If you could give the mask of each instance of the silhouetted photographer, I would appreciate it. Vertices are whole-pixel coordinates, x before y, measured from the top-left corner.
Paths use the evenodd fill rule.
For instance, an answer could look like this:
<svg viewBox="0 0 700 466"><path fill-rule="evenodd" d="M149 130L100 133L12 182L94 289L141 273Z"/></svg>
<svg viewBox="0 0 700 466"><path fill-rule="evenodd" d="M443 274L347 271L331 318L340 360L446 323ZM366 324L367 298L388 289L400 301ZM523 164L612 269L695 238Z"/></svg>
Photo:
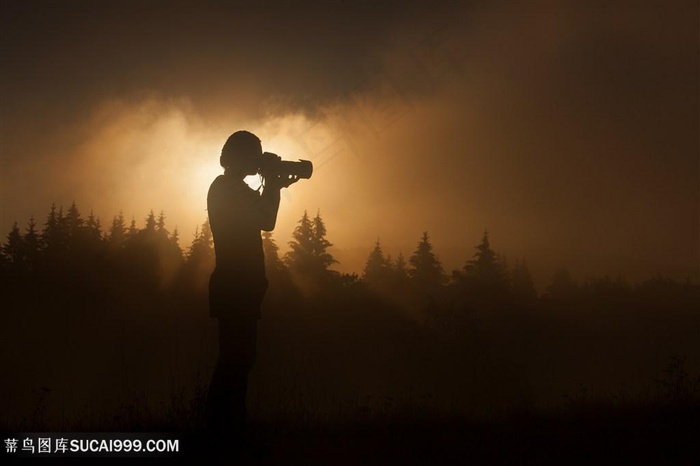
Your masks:
<svg viewBox="0 0 700 466"><path fill-rule="evenodd" d="M210 315L219 321L219 355L209 390L207 404L207 420L210 430L222 441L236 440L243 432L246 420L246 396L248 375L256 357L257 322L261 315L260 306L268 285L265 272L261 230L270 231L274 229L280 202L280 190L303 178L310 178L312 171L311 161L285 162L276 155L262 152L261 142L252 132L238 131L229 137L222 150L220 162L225 171L215 179L209 190L207 201L209 221L213 235L216 258L216 267L210 278L209 294ZM252 189L244 182L245 176L259 174L263 177L262 193Z"/></svg>

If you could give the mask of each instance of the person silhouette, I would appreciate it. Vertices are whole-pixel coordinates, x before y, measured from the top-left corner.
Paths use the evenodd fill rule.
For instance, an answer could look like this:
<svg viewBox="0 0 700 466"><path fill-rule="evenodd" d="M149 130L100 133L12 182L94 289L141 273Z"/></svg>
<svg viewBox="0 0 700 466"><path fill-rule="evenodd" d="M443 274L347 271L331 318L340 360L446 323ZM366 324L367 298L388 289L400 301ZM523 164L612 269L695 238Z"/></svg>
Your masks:
<svg viewBox="0 0 700 466"><path fill-rule="evenodd" d="M246 418L246 398L248 375L256 358L257 324L261 316L260 306L268 285L265 272L261 230L272 231L275 227L280 201L280 190L299 180L295 175L265 177L262 193L251 189L244 181L245 176L257 174L263 159L261 140L248 131L237 131L231 135L223 146L220 161L225 173L217 177L210 186L207 198L208 215L214 242L216 265L209 282L209 303L210 317L218 319L219 333L219 354L208 392L206 410L207 424L213 435L223 442L235 441L244 433ZM280 157L266 153L265 157Z"/></svg>

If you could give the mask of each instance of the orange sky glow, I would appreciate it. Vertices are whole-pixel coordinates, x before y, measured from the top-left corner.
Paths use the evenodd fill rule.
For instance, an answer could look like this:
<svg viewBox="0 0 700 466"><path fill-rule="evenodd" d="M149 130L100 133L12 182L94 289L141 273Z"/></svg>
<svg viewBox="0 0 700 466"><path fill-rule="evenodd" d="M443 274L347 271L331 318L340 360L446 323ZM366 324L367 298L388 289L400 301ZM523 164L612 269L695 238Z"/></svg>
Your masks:
<svg viewBox="0 0 700 466"><path fill-rule="evenodd" d="M31 215L42 225L52 203L66 207L74 200L86 217L92 209L106 227L120 211L141 226L149 210L164 211L168 230L179 229L181 247L186 250L197 228L206 218L206 191L221 170L217 158L228 135L243 128L260 136L264 149L289 160L313 160L315 174L284 191L274 237L283 250L303 210L322 213L340 270L358 273L378 238L388 254L410 256L424 230L428 232L447 273L469 260L485 229L490 231L493 248L512 262L527 259L540 288L561 265L570 268L576 278L623 274L637 281L658 273L698 279L700 256L698 134L697 5L671 11L661 3L629 8L618 5L597 9L564 0L517 6L455 6L425 10L420 5L348 6L343 16L331 8L228 9L212 5L194 15L182 5L164 13L146 6L138 15L121 5L106 12L87 6L81 16L49 8L31 13L17 6L7 12L2 44L7 52L3 90L0 227L7 233L15 220L24 226ZM61 35L74 21L84 25L73 34Z"/></svg>

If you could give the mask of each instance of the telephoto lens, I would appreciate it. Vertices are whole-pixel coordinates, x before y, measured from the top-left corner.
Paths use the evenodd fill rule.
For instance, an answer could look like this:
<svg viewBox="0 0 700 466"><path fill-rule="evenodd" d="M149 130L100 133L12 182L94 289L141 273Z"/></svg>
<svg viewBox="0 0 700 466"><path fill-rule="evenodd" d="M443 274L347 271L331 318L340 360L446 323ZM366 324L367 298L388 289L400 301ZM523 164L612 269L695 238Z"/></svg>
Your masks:
<svg viewBox="0 0 700 466"><path fill-rule="evenodd" d="M301 160L297 161L279 161L279 175L294 175L302 179L308 179L312 176L313 170L313 166L311 161L305 160Z"/></svg>
<svg viewBox="0 0 700 466"><path fill-rule="evenodd" d="M262 161L259 172L263 177L268 176L296 176L302 179L308 179L312 176L313 170L313 166L312 162L307 160L291 161L280 160L277 155L266 152L263 154Z"/></svg>

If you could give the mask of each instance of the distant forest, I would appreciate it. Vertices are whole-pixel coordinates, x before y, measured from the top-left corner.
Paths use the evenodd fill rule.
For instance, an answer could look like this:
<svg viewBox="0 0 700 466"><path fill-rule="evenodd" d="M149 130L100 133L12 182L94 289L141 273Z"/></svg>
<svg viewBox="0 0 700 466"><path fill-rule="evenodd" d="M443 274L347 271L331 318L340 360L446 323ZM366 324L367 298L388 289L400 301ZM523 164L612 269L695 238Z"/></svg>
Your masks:
<svg viewBox="0 0 700 466"><path fill-rule="evenodd" d="M379 241L374 245L361 274L342 274L330 269L336 261L327 249L331 246L325 225L319 213L312 219L305 211L289 242L290 251L280 258L278 245L270 232L262 232L267 271L271 282L290 284L306 294L335 286L358 286L384 296L392 296L408 306L415 298L454 301L477 306L528 306L538 299L561 300L607 298L624 299L632 296L689 291L696 288L688 278L683 284L658 276L633 286L620 276L589 279L580 285L576 283L567 269L563 268L556 271L541 297L537 294L527 262L516 262L511 266L491 246L486 231L472 258L466 258L464 267L447 274L435 253L427 232L422 235L408 261L401 253L395 258L385 255ZM190 244L183 250L178 230L168 231L162 210L157 217L152 209L146 217L144 227L139 229L133 217L128 225L120 212L106 229L92 212L84 219L75 202L66 210L53 204L41 228L33 217L23 229L16 221L0 249L0 269L5 277L32 279L51 276L55 279L81 278L92 286L107 286L115 280L131 281L155 292L198 292L204 289L214 265L213 239L207 221L198 227Z"/></svg>
<svg viewBox="0 0 700 466"><path fill-rule="evenodd" d="M486 231L461 269L447 273L436 256L427 231L417 238L416 248L410 256L387 257L377 241L359 275L334 272L327 230L321 215L302 214L283 256L270 232L262 235L269 286L262 311L259 348L251 389L251 414L259 422L329 422L398 416L494 415L592 403L696 403L700 398L700 286L656 276L632 285L622 277L590 279L578 284L564 268L556 272L543 293L538 295L526 262L507 263L493 248ZM214 263L212 233L205 221L185 248L177 230L169 231L164 214L148 213L143 228L119 214L106 227L92 214L83 216L74 202L67 210L53 205L41 225L32 217L25 227L16 223L6 237L0 257L0 287L3 295L2 364L12 377L0 393L14 408L0 421L13 429L128 429L191 428L201 422L201 409L216 352L216 329L208 315L207 286Z"/></svg>

